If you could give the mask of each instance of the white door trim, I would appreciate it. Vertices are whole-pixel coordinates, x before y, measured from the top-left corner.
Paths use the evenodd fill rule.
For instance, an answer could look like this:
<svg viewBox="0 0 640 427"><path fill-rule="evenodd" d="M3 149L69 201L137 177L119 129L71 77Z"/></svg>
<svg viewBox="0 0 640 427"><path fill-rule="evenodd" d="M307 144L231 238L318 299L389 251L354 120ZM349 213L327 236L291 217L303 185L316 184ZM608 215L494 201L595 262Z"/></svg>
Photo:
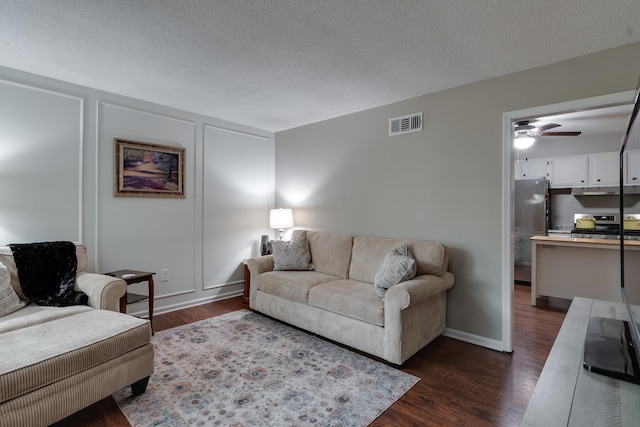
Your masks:
<svg viewBox="0 0 640 427"><path fill-rule="evenodd" d="M633 102L636 92L635 90L623 92L530 108L507 112L503 113L503 149L502 214L503 218L502 247L502 351L513 352L513 337L514 333L513 310L514 305L513 301L514 277L513 265L514 253L513 219L514 211L514 171L515 151L512 146L513 135L512 130L512 120L517 119L523 119L568 112L590 109L612 105L629 103Z"/></svg>

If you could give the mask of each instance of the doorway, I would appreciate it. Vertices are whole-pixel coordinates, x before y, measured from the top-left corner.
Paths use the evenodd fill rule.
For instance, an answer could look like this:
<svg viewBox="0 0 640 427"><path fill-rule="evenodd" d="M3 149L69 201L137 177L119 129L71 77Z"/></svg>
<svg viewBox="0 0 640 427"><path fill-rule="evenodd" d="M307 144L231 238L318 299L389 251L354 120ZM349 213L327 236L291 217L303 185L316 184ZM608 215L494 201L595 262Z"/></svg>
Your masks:
<svg viewBox="0 0 640 427"><path fill-rule="evenodd" d="M518 121L554 115L554 114L592 110L598 108L634 102L635 91L627 91L614 94L582 99L503 113L503 214L502 250L504 255L502 265L502 339L503 351L508 352L513 351L514 322L513 318L514 306L514 283L515 279L514 258L514 224L515 200L514 196L516 151L513 146L514 134L513 123Z"/></svg>

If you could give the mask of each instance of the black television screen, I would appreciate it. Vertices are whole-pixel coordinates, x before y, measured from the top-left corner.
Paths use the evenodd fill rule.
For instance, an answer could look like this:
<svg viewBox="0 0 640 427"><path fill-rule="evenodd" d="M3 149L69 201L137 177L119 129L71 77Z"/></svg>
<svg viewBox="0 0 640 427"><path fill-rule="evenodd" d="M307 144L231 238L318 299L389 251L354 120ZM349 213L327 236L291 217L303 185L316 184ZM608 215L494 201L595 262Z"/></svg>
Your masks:
<svg viewBox="0 0 640 427"><path fill-rule="evenodd" d="M627 292L627 285L640 287L640 277L629 277L625 269L625 221L629 227L637 225L625 210L625 186L640 178L632 176L636 170L640 170L640 157L633 150L640 150L640 119L638 115L640 108L640 81L634 99L634 106L622 139L620 151L620 178L619 187L620 228L621 232L620 245L620 284L621 296L626 308L628 320L620 320L597 317L590 318L584 348L583 365L588 370L619 379L640 384L640 331Z"/></svg>

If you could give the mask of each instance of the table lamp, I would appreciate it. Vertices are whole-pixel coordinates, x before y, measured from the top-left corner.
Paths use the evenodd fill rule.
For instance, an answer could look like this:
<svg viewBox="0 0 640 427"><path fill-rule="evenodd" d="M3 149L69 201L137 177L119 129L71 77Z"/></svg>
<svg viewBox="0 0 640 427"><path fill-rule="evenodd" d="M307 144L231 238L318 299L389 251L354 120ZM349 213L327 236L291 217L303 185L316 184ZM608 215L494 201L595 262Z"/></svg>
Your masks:
<svg viewBox="0 0 640 427"><path fill-rule="evenodd" d="M293 227L294 225L292 213L292 209L285 209L282 208L278 209L270 209L269 227L275 229L279 229L279 240L282 240L284 229Z"/></svg>

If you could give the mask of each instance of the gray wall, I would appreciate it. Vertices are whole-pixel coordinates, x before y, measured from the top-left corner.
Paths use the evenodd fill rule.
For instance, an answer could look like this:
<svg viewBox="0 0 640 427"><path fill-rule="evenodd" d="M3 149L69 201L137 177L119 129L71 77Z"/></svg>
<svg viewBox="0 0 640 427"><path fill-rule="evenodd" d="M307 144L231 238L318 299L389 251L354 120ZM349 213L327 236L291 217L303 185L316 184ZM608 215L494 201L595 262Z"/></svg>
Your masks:
<svg viewBox="0 0 640 427"><path fill-rule="evenodd" d="M0 211L0 244L54 240L78 240L88 245L89 271L103 272L120 269L133 269L156 272L156 311L161 312L241 294L243 290L243 259L257 255L260 235L269 233L268 212L274 201L274 141L271 133L83 87L73 85L0 67L0 186L3 202ZM185 199L113 197L114 158L113 141L115 137L185 148ZM145 302L128 307L131 313L145 313L147 306ZM146 283L130 286L132 292L146 293ZM169 269L169 280L161 283L159 275L161 269Z"/></svg>
<svg viewBox="0 0 640 427"><path fill-rule="evenodd" d="M450 269L456 277L456 284L449 294L447 327L455 333L499 342L502 338L502 232L504 219L502 215L503 113L578 99L627 91L635 88L640 70L640 44L633 44L555 64L459 87L370 110L282 132L276 133L276 205L293 207L296 225L302 228L386 237L407 237L440 241L451 249ZM393 137L387 137L388 118L420 111L424 112L424 131Z"/></svg>

